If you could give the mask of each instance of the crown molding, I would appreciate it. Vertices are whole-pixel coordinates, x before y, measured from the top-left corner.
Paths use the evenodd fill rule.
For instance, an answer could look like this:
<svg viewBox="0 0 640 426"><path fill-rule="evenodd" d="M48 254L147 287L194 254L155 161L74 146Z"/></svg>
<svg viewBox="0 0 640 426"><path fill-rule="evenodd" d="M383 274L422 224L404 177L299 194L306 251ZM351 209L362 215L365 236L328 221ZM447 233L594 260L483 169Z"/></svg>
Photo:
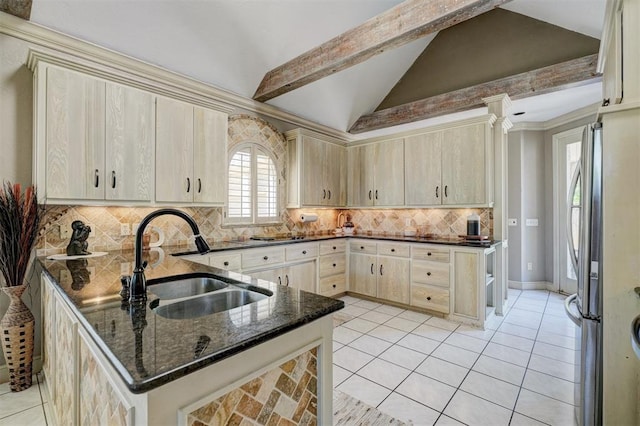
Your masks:
<svg viewBox="0 0 640 426"><path fill-rule="evenodd" d="M514 124L510 131L528 130L535 131L544 131L559 127L572 122L578 120L592 116L594 121L596 121L599 105L599 103L595 103L581 108L544 122L521 122Z"/></svg>
<svg viewBox="0 0 640 426"><path fill-rule="evenodd" d="M140 87L152 88L154 92L184 99L195 100L205 105L215 106L219 110L238 108L312 130L319 133L347 142L353 141L353 135L312 121L298 116L274 106L255 101L223 89L103 47L16 17L0 11L0 33L49 49L49 52L36 49L40 57L50 60L58 56L63 56L67 65L72 62L77 65L79 70L84 69L104 73L108 70L115 72L115 76L111 75L111 80L123 82L126 75L128 83L133 82Z"/></svg>

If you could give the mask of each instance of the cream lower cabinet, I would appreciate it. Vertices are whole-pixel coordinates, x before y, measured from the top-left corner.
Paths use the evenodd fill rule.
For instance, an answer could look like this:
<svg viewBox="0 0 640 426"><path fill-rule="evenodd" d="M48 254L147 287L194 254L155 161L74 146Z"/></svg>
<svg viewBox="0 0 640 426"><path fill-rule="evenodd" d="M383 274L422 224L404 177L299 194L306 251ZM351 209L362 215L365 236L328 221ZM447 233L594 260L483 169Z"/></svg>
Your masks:
<svg viewBox="0 0 640 426"><path fill-rule="evenodd" d="M163 202L193 203L209 205L224 205L225 196L227 161L227 114L195 106L190 104L158 96L157 103L156 147L156 201Z"/></svg>
<svg viewBox="0 0 640 426"><path fill-rule="evenodd" d="M314 260L293 265L281 267L255 272L245 272L254 278L262 279L268 281L310 292L316 293L316 261Z"/></svg>
<svg viewBox="0 0 640 426"><path fill-rule="evenodd" d="M319 242L319 263L318 267L319 283L319 294L327 296L332 296L344 293L347 289L346 282L346 240L330 240Z"/></svg>
<svg viewBox="0 0 640 426"><path fill-rule="evenodd" d="M35 71L35 136L34 177L45 201L55 204L74 201L152 201L154 182L153 175L155 133L154 128L155 119L154 96L148 93L46 64L40 63Z"/></svg>
<svg viewBox="0 0 640 426"><path fill-rule="evenodd" d="M450 249L442 247L438 247L421 245L413 245L412 250L411 297L411 305L418 307L436 311L446 314L450 313Z"/></svg>
<svg viewBox="0 0 640 426"><path fill-rule="evenodd" d="M351 253L349 257L349 284L348 288L350 292L361 294L373 297L377 297L377 277L376 273L377 265L377 256L367 254Z"/></svg>

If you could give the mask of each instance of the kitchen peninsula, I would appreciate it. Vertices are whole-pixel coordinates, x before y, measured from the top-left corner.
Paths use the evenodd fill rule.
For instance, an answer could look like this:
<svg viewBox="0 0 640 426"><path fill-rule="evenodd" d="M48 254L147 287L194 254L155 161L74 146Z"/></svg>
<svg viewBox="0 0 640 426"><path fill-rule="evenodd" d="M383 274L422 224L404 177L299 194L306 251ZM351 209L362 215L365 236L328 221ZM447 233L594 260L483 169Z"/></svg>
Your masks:
<svg viewBox="0 0 640 426"><path fill-rule="evenodd" d="M62 261L39 258L42 267L44 366L56 424L87 424L99 422L114 424L193 424L198 421L214 423L237 416L264 420L285 418L295 422L316 420L318 424L330 423L332 390L332 313L342 308L343 302L181 259L154 249L148 255L149 300L140 310L120 302L120 275L130 272L133 252L110 252L106 256ZM213 274L222 281L242 289L256 290L268 296L262 300L229 310L199 317L178 319L165 318L154 311L159 299L153 293L154 282L165 277L186 274L190 276Z"/></svg>

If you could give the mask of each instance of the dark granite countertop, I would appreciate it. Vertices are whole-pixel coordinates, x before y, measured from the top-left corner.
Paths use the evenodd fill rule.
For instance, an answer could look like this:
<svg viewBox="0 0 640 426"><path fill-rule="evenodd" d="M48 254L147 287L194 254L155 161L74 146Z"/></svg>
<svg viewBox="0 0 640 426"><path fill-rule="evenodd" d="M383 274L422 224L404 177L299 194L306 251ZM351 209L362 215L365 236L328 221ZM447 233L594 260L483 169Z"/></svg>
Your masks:
<svg viewBox="0 0 640 426"><path fill-rule="evenodd" d="M209 244L211 248L210 252L214 252L280 245L286 244L310 242L335 239L368 239L386 241L447 245L459 247L486 248L492 247L502 242L500 241L491 239L478 241L474 240L466 240L462 238L452 238L432 236L417 236L409 237L398 235L369 234L337 235L323 234L325 235L319 235L299 237L288 237L276 238L272 240L250 240L223 242ZM169 251L175 256L187 255L198 253L193 249L186 250L183 246L182 248L169 248Z"/></svg>
<svg viewBox="0 0 640 426"><path fill-rule="evenodd" d="M146 273L148 284L148 301L139 308L123 306L119 295L121 273L130 273L134 252L110 252L106 256L72 260L50 260L39 258L44 271L62 290L70 305L74 308L81 322L133 393L143 393L271 339L343 308L342 301L259 280L240 274L202 265L165 254L162 250L154 249L144 254L149 263ZM222 280L242 287L257 286L273 291L273 296L261 301L227 311L190 319L167 319L156 314L150 307L157 298L153 293L153 284L149 280L189 273L213 273Z"/></svg>

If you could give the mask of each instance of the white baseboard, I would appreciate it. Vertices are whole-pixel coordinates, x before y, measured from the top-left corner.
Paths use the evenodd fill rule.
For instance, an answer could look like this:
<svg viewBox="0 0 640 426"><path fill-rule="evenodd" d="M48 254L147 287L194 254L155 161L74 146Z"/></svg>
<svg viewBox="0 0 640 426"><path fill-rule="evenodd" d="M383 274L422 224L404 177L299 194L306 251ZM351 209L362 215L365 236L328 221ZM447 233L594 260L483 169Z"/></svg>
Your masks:
<svg viewBox="0 0 640 426"><path fill-rule="evenodd" d="M552 283L545 281L524 282L508 280L508 287L513 289L522 290L548 290L553 291L554 288Z"/></svg>
<svg viewBox="0 0 640 426"><path fill-rule="evenodd" d="M6 364L2 364L4 365L0 365L0 383L5 383L9 381L9 373ZM42 361L41 356L34 356L32 368L32 373L35 374L41 371L42 367Z"/></svg>

